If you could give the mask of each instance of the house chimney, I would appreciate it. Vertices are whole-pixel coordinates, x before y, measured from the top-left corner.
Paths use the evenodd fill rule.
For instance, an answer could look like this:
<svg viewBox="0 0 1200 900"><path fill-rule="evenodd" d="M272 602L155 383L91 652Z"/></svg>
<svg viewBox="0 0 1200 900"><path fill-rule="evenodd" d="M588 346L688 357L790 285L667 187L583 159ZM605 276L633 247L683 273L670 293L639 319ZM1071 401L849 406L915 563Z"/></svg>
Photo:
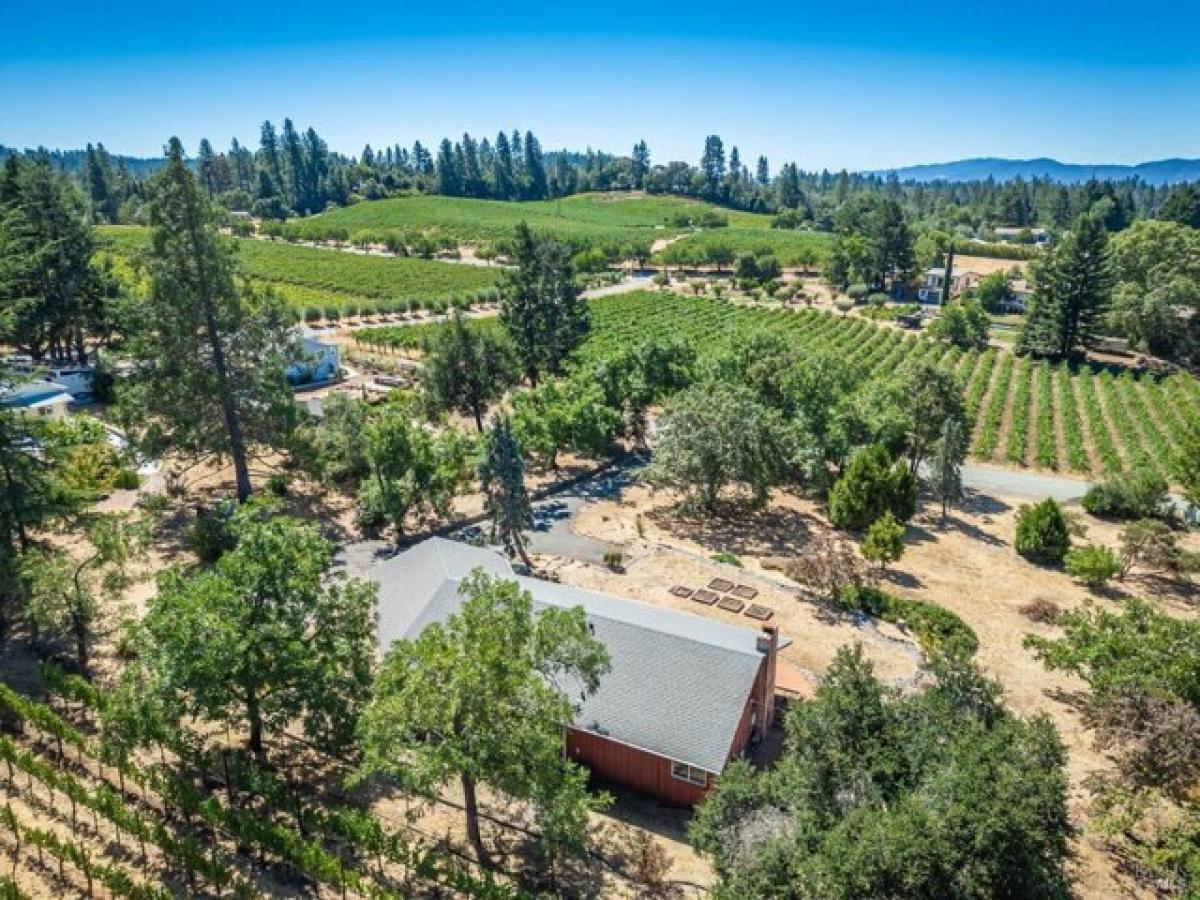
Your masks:
<svg viewBox="0 0 1200 900"><path fill-rule="evenodd" d="M778 651L778 626L770 624L764 624L756 646L764 655L760 670L759 682L760 686L758 699L759 711L758 727L760 739L765 737L774 720L777 655Z"/></svg>

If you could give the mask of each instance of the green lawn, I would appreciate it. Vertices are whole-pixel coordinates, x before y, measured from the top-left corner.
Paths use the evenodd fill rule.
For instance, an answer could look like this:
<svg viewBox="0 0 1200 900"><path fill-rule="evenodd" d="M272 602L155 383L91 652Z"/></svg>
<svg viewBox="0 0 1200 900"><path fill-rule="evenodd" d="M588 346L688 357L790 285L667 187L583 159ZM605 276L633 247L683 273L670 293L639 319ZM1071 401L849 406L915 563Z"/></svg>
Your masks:
<svg viewBox="0 0 1200 900"><path fill-rule="evenodd" d="M383 302L426 301L475 296L498 285L501 274L497 269L412 258L371 257L323 249L240 238L237 243L237 268L240 273L273 290L298 308L334 306L341 309L349 305L370 306ZM121 259L117 273L129 280L133 273L128 263L146 249L149 242L149 229L122 226L99 228L100 246Z"/></svg>

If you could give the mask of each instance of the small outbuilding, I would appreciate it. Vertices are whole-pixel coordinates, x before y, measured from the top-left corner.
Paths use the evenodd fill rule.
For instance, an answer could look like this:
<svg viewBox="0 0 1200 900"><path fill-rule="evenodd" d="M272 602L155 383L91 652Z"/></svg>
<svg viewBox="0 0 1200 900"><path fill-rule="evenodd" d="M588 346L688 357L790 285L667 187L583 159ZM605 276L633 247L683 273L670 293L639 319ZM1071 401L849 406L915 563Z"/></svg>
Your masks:
<svg viewBox="0 0 1200 900"><path fill-rule="evenodd" d="M774 718L778 633L773 625L753 630L690 614L514 574L506 558L494 551L440 538L431 538L371 567L366 576L379 585L378 637L381 654L396 640L415 638L428 624L445 620L461 607L460 582L475 569L518 583L532 598L534 609L583 607L593 633L608 648L612 668L590 696L576 695L576 716L564 737L564 752L606 780L627 785L675 805L693 805L702 799L729 763L744 754L754 739L762 737Z"/></svg>

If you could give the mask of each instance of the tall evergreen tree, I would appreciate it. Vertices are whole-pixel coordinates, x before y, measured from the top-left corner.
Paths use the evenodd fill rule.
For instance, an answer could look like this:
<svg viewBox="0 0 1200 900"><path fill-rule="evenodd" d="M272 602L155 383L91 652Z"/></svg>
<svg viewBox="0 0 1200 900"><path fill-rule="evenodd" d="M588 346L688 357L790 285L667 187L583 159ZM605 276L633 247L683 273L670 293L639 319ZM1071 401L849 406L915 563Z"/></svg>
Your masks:
<svg viewBox="0 0 1200 900"><path fill-rule="evenodd" d="M548 184L540 144L530 131L526 131L524 139L524 182L526 186L525 199L544 199L548 194Z"/></svg>
<svg viewBox="0 0 1200 900"><path fill-rule="evenodd" d="M493 193L496 199L507 200L514 199L516 194L516 178L510 143L506 134L501 130L497 135L492 179L493 185Z"/></svg>
<svg viewBox="0 0 1200 900"><path fill-rule="evenodd" d="M945 419L940 438L935 445L931 462L929 484L934 497L941 502L943 519L947 516L949 506L961 500L963 496L963 486L961 468L967 452L966 432L961 421L957 417L950 416Z"/></svg>
<svg viewBox="0 0 1200 900"><path fill-rule="evenodd" d="M443 139L439 146L436 165L436 169L439 193L448 196L459 196L462 192L462 177L452 143L447 139Z"/></svg>
<svg viewBox="0 0 1200 900"><path fill-rule="evenodd" d="M86 359L88 334L105 328L105 301L108 289L100 271L91 264L95 245L86 220L83 198L65 174L55 170L45 155L29 160L10 155L0 176L0 339L23 350L39 361L48 353L62 358L73 354L82 362Z"/></svg>
<svg viewBox="0 0 1200 900"><path fill-rule="evenodd" d="M1109 304L1113 282L1113 275L1109 258L1107 233L1101 219L1092 215L1084 215L1077 220L1072 230L1035 270L1036 289L1017 343L1017 351L1062 358L1070 355L1080 346L1086 346L1094 339L1097 328Z"/></svg>
<svg viewBox="0 0 1200 900"><path fill-rule="evenodd" d="M484 508L491 521L491 540L501 542L508 553L518 555L527 566L532 566L525 547L523 532L533 526L532 509L524 478L526 464L520 443L513 431L511 420L505 415L497 414L493 419L492 428L486 433L484 458L478 471L484 496Z"/></svg>
<svg viewBox="0 0 1200 900"><path fill-rule="evenodd" d="M770 183L770 170L768 160L766 156L759 156L756 165L756 183L761 187L768 187Z"/></svg>
<svg viewBox="0 0 1200 900"><path fill-rule="evenodd" d="M279 197L285 201L285 184L283 174L283 166L275 126L269 121L265 121L261 127L260 144L260 157L264 171L268 179L268 184L259 187L269 187L269 193L263 193L260 188L260 198Z"/></svg>
<svg viewBox="0 0 1200 900"><path fill-rule="evenodd" d="M710 135L705 138L704 148L700 162L700 174L703 181L705 196L715 199L719 194L720 186L726 172L726 161L723 143L720 137L716 135Z"/></svg>
<svg viewBox="0 0 1200 900"><path fill-rule="evenodd" d="M132 349L139 364L120 392L121 416L131 432L150 448L164 449L164 444L187 456L233 460L238 500L244 500L252 493L248 462L251 445L279 445L295 414L284 372L292 355L285 309L270 298L245 301L234 280L231 248L218 236L212 210L184 159L181 143L174 137L168 147L166 166L155 180L149 218L154 228L149 259L151 289L142 307Z"/></svg>
<svg viewBox="0 0 1200 900"><path fill-rule="evenodd" d="M119 217L119 199L115 191L114 176L102 147L98 149L89 144L87 146L82 180L87 193L93 215L101 221L112 224L117 222Z"/></svg>
<svg viewBox="0 0 1200 900"><path fill-rule="evenodd" d="M649 149L645 140L640 140L634 145L631 156L631 172L635 187L640 189L645 187L645 180L650 170L651 158Z"/></svg>
<svg viewBox="0 0 1200 900"><path fill-rule="evenodd" d="M570 260L570 248L552 239L534 237L527 224L523 222L518 225L514 239L511 259L516 265L503 290L500 319L513 343L520 364L531 385L536 386L542 373L559 373L567 357L582 340L590 326L586 304L580 297Z"/></svg>

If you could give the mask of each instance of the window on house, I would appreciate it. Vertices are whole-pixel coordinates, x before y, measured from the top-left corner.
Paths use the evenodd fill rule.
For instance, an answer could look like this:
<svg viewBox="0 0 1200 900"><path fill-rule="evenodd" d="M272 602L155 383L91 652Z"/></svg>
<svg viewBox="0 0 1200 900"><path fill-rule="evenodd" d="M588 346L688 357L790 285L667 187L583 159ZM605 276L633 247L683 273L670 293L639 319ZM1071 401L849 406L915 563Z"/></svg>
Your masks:
<svg viewBox="0 0 1200 900"><path fill-rule="evenodd" d="M707 787L708 774L705 770L697 768L681 762L672 761L671 766L671 771L672 777L700 787Z"/></svg>

